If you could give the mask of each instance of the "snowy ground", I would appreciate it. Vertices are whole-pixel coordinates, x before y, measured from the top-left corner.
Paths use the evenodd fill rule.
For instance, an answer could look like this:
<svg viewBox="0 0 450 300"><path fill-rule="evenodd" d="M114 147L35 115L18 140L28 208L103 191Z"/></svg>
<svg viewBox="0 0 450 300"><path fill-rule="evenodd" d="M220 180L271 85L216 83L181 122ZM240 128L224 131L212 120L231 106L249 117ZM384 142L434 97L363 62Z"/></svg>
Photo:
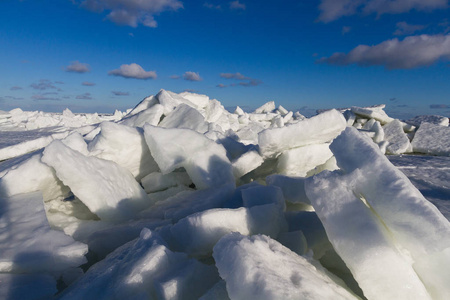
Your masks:
<svg viewBox="0 0 450 300"><path fill-rule="evenodd" d="M325 111L309 119L269 102L249 114L238 107L234 112L227 112L218 100L191 93L177 94L162 90L156 95L145 98L135 108L112 115L74 114L67 110L60 114L15 110L0 113L0 265L0 299L365 299L450 299L450 148L449 118L438 116L420 116L405 122L388 117L381 106Z"/></svg>

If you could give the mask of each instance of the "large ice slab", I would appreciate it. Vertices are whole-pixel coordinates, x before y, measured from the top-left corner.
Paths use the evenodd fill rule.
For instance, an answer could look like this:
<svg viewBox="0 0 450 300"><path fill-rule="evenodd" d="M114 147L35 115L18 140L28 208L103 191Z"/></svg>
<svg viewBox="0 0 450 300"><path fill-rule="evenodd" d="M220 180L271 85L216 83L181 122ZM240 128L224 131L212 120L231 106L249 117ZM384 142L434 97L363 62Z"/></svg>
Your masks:
<svg viewBox="0 0 450 300"><path fill-rule="evenodd" d="M227 157L226 152L223 146L218 144L199 133L194 130L173 128L171 129L162 128L146 125L144 129L146 141L155 160L163 173L166 174L180 167L184 167L197 188L202 189L213 187L218 187L228 183L234 182L231 163Z"/></svg>
<svg viewBox="0 0 450 300"><path fill-rule="evenodd" d="M413 151L416 152L425 153L435 155L441 155L450 156L450 127L446 126L436 125L429 123L424 122L420 126L415 135L412 142Z"/></svg>
<svg viewBox="0 0 450 300"><path fill-rule="evenodd" d="M258 138L260 150L261 154L265 157L270 157L275 156L285 150L308 145L325 143L330 141L336 137L346 126L346 121L342 114L335 110L331 110L294 124L290 124L284 127L267 129L259 133Z"/></svg>
<svg viewBox="0 0 450 300"><path fill-rule="evenodd" d="M218 281L218 277L211 268L202 268L203 272L195 272L201 266L199 262L189 258L183 253L176 253L169 250L163 240L156 234L147 229L143 229L139 238L124 245L117 249L103 260L91 267L87 273L61 295L60 299L163 299L172 298L167 293L172 292L174 298L190 299L199 297ZM196 278L180 278L176 277L181 270L186 268L188 272L196 273ZM189 288L189 283L199 288L193 292ZM178 284L180 289L175 289ZM203 281L203 285L198 283Z"/></svg>
<svg viewBox="0 0 450 300"><path fill-rule="evenodd" d="M66 185L70 187L71 190L92 212L96 214L103 220L117 221L132 218L136 213L150 205L150 202L145 192L129 171L113 162L95 157L84 156L77 151L73 150L66 146L60 141L55 141L45 148L43 155L42 161L48 165L55 169L57 177Z"/></svg>
<svg viewBox="0 0 450 300"><path fill-rule="evenodd" d="M374 119L378 121L382 124L385 124L390 122L394 120L394 119L388 116L384 111L385 106L384 104L376 106L360 108L362 107L351 107L351 111L355 114L369 119Z"/></svg>
<svg viewBox="0 0 450 300"><path fill-rule="evenodd" d="M373 142L360 134L354 128L347 128L330 146L337 160L339 167L347 174L359 169L364 176L357 176L352 184L355 195L361 195L389 230L396 242L412 257L413 262L423 267L414 266L415 270L421 278L425 277L432 268L436 274L443 274L441 268L436 268L438 264L434 263L435 257L439 257L440 264L450 264L449 247L450 249L450 224L434 205L427 201L402 172L393 166L385 156L381 154ZM447 299L450 295L450 289L448 285L439 286L440 282L426 282L427 290L437 299ZM428 268L427 272L422 271Z"/></svg>
<svg viewBox="0 0 450 300"><path fill-rule="evenodd" d="M407 136L404 132L402 123L398 120L394 120L383 127L385 140L389 142L387 149L387 154L401 154L407 152L411 152L412 148L409 140Z"/></svg>
<svg viewBox="0 0 450 300"><path fill-rule="evenodd" d="M62 232L51 229L46 217L41 192L35 192L33 193L23 194L8 198L0 198L0 208L1 213L0 218L0 273L12 272L13 273L42 273L47 272L57 275L61 274L64 270L77 267L86 262L86 258L84 256L88 250L86 245L75 241L71 237L66 235Z"/></svg>
<svg viewBox="0 0 450 300"><path fill-rule="evenodd" d="M221 239L214 248L214 258L221 277L226 281L227 292L231 299L358 299L356 297L332 280L323 270L319 270L306 259L296 254L269 237L261 235L247 237L237 233L232 233Z"/></svg>
<svg viewBox="0 0 450 300"><path fill-rule="evenodd" d="M159 123L164 112L164 107L159 104L154 104L154 105L136 114L125 117L124 119L120 121L121 124L132 127L143 127L147 123L155 126Z"/></svg>
<svg viewBox="0 0 450 300"><path fill-rule="evenodd" d="M188 105L184 104L180 104L160 122L159 126L166 128L179 128L190 129L201 133L205 133L208 129L208 124L205 120L205 117L199 112L195 109Z"/></svg>
<svg viewBox="0 0 450 300"><path fill-rule="evenodd" d="M104 122L100 124L101 131L89 144L89 149L92 155L106 160L110 160L127 169L139 180L146 175L159 170L158 166L151 155L144 138L143 130L139 128L135 128L111 122Z"/></svg>
<svg viewBox="0 0 450 300"><path fill-rule="evenodd" d="M412 266L402 254L397 250L388 230L377 216L360 199L356 197L352 188L356 185L359 178L365 176L358 169L347 175L342 175L337 171L331 173L326 171L313 177L306 181L306 192L317 214L323 223L329 239L339 256L343 259L361 288L368 299L431 299L429 295Z"/></svg>
<svg viewBox="0 0 450 300"><path fill-rule="evenodd" d="M69 191L68 187L63 184L56 176L55 172L52 168L41 162L42 153L38 153L31 156L27 159L16 164L8 168L0 173L0 197L8 197L19 194L40 191L42 192L44 200L46 201L60 197L64 197L68 195Z"/></svg>
<svg viewBox="0 0 450 300"><path fill-rule="evenodd" d="M309 170L310 171L316 167L325 163L329 159L331 158L333 154L329 148L329 144L313 144L287 150L282 153L278 158L277 170L279 174L306 177Z"/></svg>

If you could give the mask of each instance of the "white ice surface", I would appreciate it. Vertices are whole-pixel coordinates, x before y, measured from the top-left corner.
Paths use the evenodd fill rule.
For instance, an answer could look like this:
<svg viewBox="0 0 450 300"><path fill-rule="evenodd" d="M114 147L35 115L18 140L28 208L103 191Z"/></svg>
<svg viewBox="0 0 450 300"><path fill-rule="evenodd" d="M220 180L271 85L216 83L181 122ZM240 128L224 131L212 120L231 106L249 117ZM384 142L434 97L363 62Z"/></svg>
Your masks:
<svg viewBox="0 0 450 300"><path fill-rule="evenodd" d="M357 299L344 288L333 281L323 270L319 270L303 257L299 256L276 241L266 236L260 235L249 237L236 233L232 233L221 239L215 246L213 255L221 277L226 281L226 286L230 299L348 299Z"/></svg>
<svg viewBox="0 0 450 300"><path fill-rule="evenodd" d="M51 229L47 220L42 197L40 192L23 194L8 198L0 198L1 213L0 218L0 273L10 272L15 273L43 273L45 272L59 276L64 270L77 267L86 262L85 255L88 249L86 245L75 241L71 237L66 235L62 232Z"/></svg>
<svg viewBox="0 0 450 300"><path fill-rule="evenodd" d="M85 156L78 152L69 148L59 141L55 141L45 148L43 155L42 161L48 165L55 169L57 177L94 213L98 215L102 220L118 221L132 218L136 213L150 205L150 201L145 192L129 171L113 162L94 157Z"/></svg>
<svg viewBox="0 0 450 300"><path fill-rule="evenodd" d="M407 152L412 152L411 144L407 136L404 132L402 123L398 120L395 120L383 126L384 135L384 139L389 142L386 151L389 154L401 154Z"/></svg>
<svg viewBox="0 0 450 300"><path fill-rule="evenodd" d="M446 126L436 125L429 123L423 122L413 137L412 145L414 152L427 153L425 154L450 156L450 127Z"/></svg>
<svg viewBox="0 0 450 300"><path fill-rule="evenodd" d="M184 167L197 188L202 189L213 187L219 187L228 183L234 182L231 163L227 157L226 152L223 146L218 144L199 133L193 130L176 128L170 129L163 128L147 125L143 127L146 141L154 158L164 175L180 167Z"/></svg>
<svg viewBox="0 0 450 300"><path fill-rule="evenodd" d="M329 142L339 134L346 126L346 121L342 114L335 110L331 110L294 124L290 124L282 128L275 128L267 129L259 133L258 138L260 150L263 157L272 157L285 150L308 145Z"/></svg>
<svg viewBox="0 0 450 300"><path fill-rule="evenodd" d="M320 165L324 164L327 160L331 158L333 154L329 148L329 144L313 144L291 149L285 151L278 157L277 172L284 175L299 176L305 177L309 171Z"/></svg>
<svg viewBox="0 0 450 300"><path fill-rule="evenodd" d="M159 123L159 126L166 128L179 128L190 129L196 131L200 133L205 133L208 129L208 124L205 120L204 116L199 112L195 109L188 105L184 104L180 104Z"/></svg>
<svg viewBox="0 0 450 300"><path fill-rule="evenodd" d="M151 155L144 138L143 130L139 128L135 128L111 122L104 122L100 124L101 131L89 144L90 155L107 160L113 161L130 171L137 180L139 180L146 175L159 170L158 166Z"/></svg>
<svg viewBox="0 0 450 300"><path fill-rule="evenodd" d="M448 126L449 126L449 118L447 117L435 115L421 115L410 119L406 121L406 122L415 126L421 126L422 123L431 123L435 125Z"/></svg>
<svg viewBox="0 0 450 300"><path fill-rule="evenodd" d="M394 120L394 119L390 117L385 113L383 109L386 105L379 105L379 106L360 108L362 107L352 107L351 110L354 114L370 119L374 119L378 121L380 121L381 124L385 124L390 122Z"/></svg>

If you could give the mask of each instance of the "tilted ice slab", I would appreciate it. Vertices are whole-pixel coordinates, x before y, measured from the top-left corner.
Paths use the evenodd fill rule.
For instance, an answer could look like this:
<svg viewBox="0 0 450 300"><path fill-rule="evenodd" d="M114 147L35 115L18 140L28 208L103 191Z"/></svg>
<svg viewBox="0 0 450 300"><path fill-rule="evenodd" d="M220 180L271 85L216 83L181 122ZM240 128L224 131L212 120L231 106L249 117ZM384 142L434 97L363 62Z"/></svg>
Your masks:
<svg viewBox="0 0 450 300"><path fill-rule="evenodd" d="M258 138L260 150L263 157L271 157L285 150L308 145L324 143L328 142L335 138L346 126L346 121L342 114L335 110L331 110L294 124L291 124L281 128L275 128L267 129L259 133Z"/></svg>
<svg viewBox="0 0 450 300"><path fill-rule="evenodd" d="M438 155L450 156L450 127L446 126L436 125L429 123L422 123L416 133L412 141L412 145L414 152L427 153L427 154Z"/></svg>
<svg viewBox="0 0 450 300"><path fill-rule="evenodd" d="M306 176L308 172L318 166L323 164L332 157L332 153L329 148L329 144L313 144L287 150L282 153L278 158L277 170L279 174L301 176Z"/></svg>
<svg viewBox="0 0 450 300"><path fill-rule="evenodd" d="M197 105L180 95L172 92L168 91L162 89L156 96L157 99L160 105L161 104L164 108L164 115L167 115L166 116L171 112L178 106L181 104L185 104L197 109Z"/></svg>
<svg viewBox="0 0 450 300"><path fill-rule="evenodd" d="M385 124L390 122L394 120L394 119L388 116L383 110L385 106L383 103L382 105L370 107L360 108L362 107L351 107L351 110L354 114L365 117L369 119L374 119L378 121L382 124Z"/></svg>
<svg viewBox="0 0 450 300"><path fill-rule="evenodd" d="M101 131L89 144L89 149L92 155L107 160L113 161L130 171L137 180L139 180L146 175L159 170L157 165L150 153L150 151L145 141L143 131L141 128L135 128L111 122L104 122L100 124Z"/></svg>
<svg viewBox="0 0 450 300"><path fill-rule="evenodd" d="M66 146L60 141L55 141L45 148L43 155L42 161L55 169L57 177L66 185L70 188L73 193L94 213L98 215L102 220L117 221L133 218L132 217L138 212L151 204L145 192L129 171L113 162L94 157L85 156L77 151L73 150Z"/></svg>
<svg viewBox="0 0 450 300"><path fill-rule="evenodd" d="M350 299L358 299L354 295L332 280L326 271L319 269L303 257L296 254L269 237L261 235L257 235L249 237L236 233L232 233L222 238L215 246L213 255L220 275L226 282L226 288L231 299Z"/></svg>
<svg viewBox="0 0 450 300"><path fill-rule="evenodd" d="M144 135L152 155L160 168L163 174L169 173L180 167L184 167L195 185L199 189L203 189L213 187L218 187L228 183L234 183L234 178L231 164L226 155L226 152L223 146L218 144L199 133L193 130L176 128L170 129L162 128L146 125L144 128Z"/></svg>
<svg viewBox="0 0 450 300"><path fill-rule="evenodd" d="M204 256L210 254L215 244L225 235L232 232L238 232L244 235L259 234L265 234L275 238L282 229L286 226L284 219L284 199L280 189L276 187L257 186L242 190L242 195L245 207L241 207L236 209L229 209L219 208L193 214L181 220L170 229L172 235L178 248L182 251L194 256Z"/></svg>
<svg viewBox="0 0 450 300"><path fill-rule="evenodd" d="M46 217L41 192L35 192L33 193L23 194L8 198L0 198L1 215L0 220L0 273L4 273L8 272L15 273L49 273L55 275L56 278L64 271L70 268L75 268L85 263L86 259L84 256L88 250L86 245L75 241L71 237L66 235L62 232L51 229Z"/></svg>
<svg viewBox="0 0 450 300"><path fill-rule="evenodd" d="M386 157L380 153L375 144L369 139L360 134L353 128L347 128L330 146L337 160L338 166L347 174L359 169L364 176L357 176L353 184L353 192L357 195L361 195L389 230L396 242L411 255L415 270L425 284L432 297L438 299L445 299L450 297L450 286L441 282L427 280L428 273L432 270L434 274L439 274L444 278L449 278L450 274L447 268L438 267L438 265L450 265L450 224L437 208L424 198L422 194L417 190L403 173L392 165ZM425 271L425 266L429 268Z"/></svg>
<svg viewBox="0 0 450 300"><path fill-rule="evenodd" d="M173 299L178 299L183 296L183 299L197 299L219 280L214 266L206 266L193 259L189 259L186 254L173 252L168 249L164 241L156 234L144 228L141 233L139 238L120 247L103 260L92 266L82 278L72 285L61 295L60 299Z"/></svg>
<svg viewBox="0 0 450 300"><path fill-rule="evenodd" d="M69 190L56 176L55 172L52 168L41 162L42 153L38 153L30 156L26 159L18 162L0 173L0 197L9 197L20 194L38 191L42 192L44 200L46 201L60 197L68 196Z"/></svg>
<svg viewBox="0 0 450 300"><path fill-rule="evenodd" d="M406 134L404 133L402 124L399 120L395 120L383 126L385 140L389 142L387 149L387 154L401 154L407 152L411 152L412 148L409 140Z"/></svg>
<svg viewBox="0 0 450 300"><path fill-rule="evenodd" d="M148 108L133 115L127 116L118 123L132 127L143 127L147 123L155 126L159 123L164 112L164 107L157 103L152 106Z"/></svg>
<svg viewBox="0 0 450 300"><path fill-rule="evenodd" d="M354 194L353 190L359 178L365 176L361 171L357 170L347 175L342 175L337 171L331 173L326 171L306 181L306 192L317 214L324 225L327 235L335 250L344 261L368 299L431 299L422 283L411 265L396 248L381 220Z"/></svg>
<svg viewBox="0 0 450 300"><path fill-rule="evenodd" d="M205 120L204 116L199 112L195 109L188 105L184 104L180 104L159 123L159 127L170 128L179 128L190 129L196 131L200 133L205 133L208 129L208 124Z"/></svg>

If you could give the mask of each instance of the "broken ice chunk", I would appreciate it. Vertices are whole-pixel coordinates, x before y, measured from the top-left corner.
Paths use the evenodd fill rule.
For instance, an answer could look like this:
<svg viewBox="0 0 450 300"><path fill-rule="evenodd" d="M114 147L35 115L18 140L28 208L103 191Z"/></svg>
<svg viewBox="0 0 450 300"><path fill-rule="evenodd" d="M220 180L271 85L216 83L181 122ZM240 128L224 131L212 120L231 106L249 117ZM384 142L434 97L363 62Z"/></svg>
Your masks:
<svg viewBox="0 0 450 300"><path fill-rule="evenodd" d="M45 148L41 161L54 168L58 177L65 185L69 186L71 190L91 211L99 216L103 220L117 221L131 218L139 211L147 207L151 204L145 192L129 171L113 162L93 157L84 156L77 151L73 150L66 146L60 141L55 141Z"/></svg>
<svg viewBox="0 0 450 300"><path fill-rule="evenodd" d="M288 175L300 176L305 177L309 171L320 165L324 164L327 160L331 158L333 154L329 148L329 144L313 144L291 149L284 151L278 158L277 170L279 174Z"/></svg>
<svg viewBox="0 0 450 300"><path fill-rule="evenodd" d="M319 270L303 257L299 256L268 236L258 235L247 237L235 232L222 238L215 246L213 255L221 277L226 281L227 291L231 299L336 299L356 299L358 298L332 280L323 270Z"/></svg>
<svg viewBox="0 0 450 300"><path fill-rule="evenodd" d="M153 156L163 174L167 174L180 167L184 167L197 188L202 189L213 187L218 187L228 183L234 183L234 178L231 164L227 157L225 148L197 132L192 130L175 128L171 129L161 128L148 125L144 126L145 138Z"/></svg>
<svg viewBox="0 0 450 300"><path fill-rule="evenodd" d="M282 128L275 128L267 129L259 133L258 138L260 150L263 157L271 157L276 156L283 151L297 147L328 142L335 138L346 126L346 121L342 114L335 110L330 110L309 119L304 120L294 124L290 124Z"/></svg>
<svg viewBox="0 0 450 300"><path fill-rule="evenodd" d="M159 169L156 163L151 155L148 147L145 141L143 131L139 128L135 128L111 122L104 122L100 124L101 132L89 144L89 149L92 155L107 160L113 161L130 171L137 180L152 172L158 171Z"/></svg>
<svg viewBox="0 0 450 300"><path fill-rule="evenodd" d="M388 154L401 154L407 152L411 152L411 145L409 140L406 134L404 133L402 123L397 119L383 126L385 141L386 139L389 143L386 149Z"/></svg>
<svg viewBox="0 0 450 300"><path fill-rule="evenodd" d="M46 216L41 192L33 192L35 193L22 194L8 198L0 198L1 215L0 220L0 273L8 272L17 273L51 273L58 277L64 270L80 266L86 262L85 254L88 250L87 245L74 241L72 237L66 235L62 232L50 229Z"/></svg>
<svg viewBox="0 0 450 300"><path fill-rule="evenodd" d="M450 156L450 127L446 126L435 125L430 123L422 123L416 133L412 141L412 145L414 152L426 153L428 154L437 155Z"/></svg>

